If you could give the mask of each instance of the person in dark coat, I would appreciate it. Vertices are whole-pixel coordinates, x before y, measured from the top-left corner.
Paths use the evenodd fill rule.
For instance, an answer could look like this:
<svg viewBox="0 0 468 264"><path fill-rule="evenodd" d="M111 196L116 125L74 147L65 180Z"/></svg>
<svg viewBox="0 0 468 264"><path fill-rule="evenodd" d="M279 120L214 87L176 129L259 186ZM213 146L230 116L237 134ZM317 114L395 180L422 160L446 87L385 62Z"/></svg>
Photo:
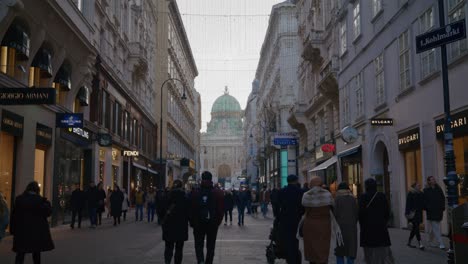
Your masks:
<svg viewBox="0 0 468 264"><path fill-rule="evenodd" d="M378 264L389 263L394 263L393 255L390 248L391 243L387 225L390 215L390 209L385 194L377 191L377 184L374 178L370 178L365 181L365 192L359 198L359 212L360 234L360 244L362 248L363 246L366 263Z"/></svg>
<svg viewBox="0 0 468 264"><path fill-rule="evenodd" d="M270 197L274 218L278 217L279 213L279 190L278 188L274 188L271 192Z"/></svg>
<svg viewBox="0 0 468 264"><path fill-rule="evenodd" d="M224 225L227 225L228 213L230 218L230 223L232 226L232 213L234 205L234 198L232 193L228 190L225 191L224 200L224 205L225 211L224 218L225 216L225 221Z"/></svg>
<svg viewBox="0 0 468 264"><path fill-rule="evenodd" d="M90 182L90 185L87 191L86 198L87 198L88 210L89 217L91 225L90 228L95 228L97 225L97 209L99 205L98 192L97 187L96 187L94 182Z"/></svg>
<svg viewBox="0 0 468 264"><path fill-rule="evenodd" d="M285 251L287 263L290 264L294 264L301 263L301 257L299 249L299 242L296 236L299 223L304 212L304 208L302 204L303 191L298 184L298 177L295 175L289 175L287 178L287 186L280 190L278 199L279 205L279 210L278 214L279 218L279 234L281 243L280 247Z"/></svg>
<svg viewBox="0 0 468 264"><path fill-rule="evenodd" d="M78 217L78 228L81 228L82 211L85 205L86 199L85 193L80 189L80 185L81 184L77 183L75 185L75 189L72 193L70 201L72 212L72 218L70 226L73 230L74 229L75 219L77 215Z"/></svg>
<svg viewBox="0 0 468 264"><path fill-rule="evenodd" d="M439 245L439 249L446 249L441 236L441 228L440 223L443 218L443 214L445 210L445 197L442 189L437 183L434 176L429 176L427 179L427 186L424 190L424 205L426 212L427 223L430 227L429 236L429 244L434 247L438 246L434 243L434 239L436 239Z"/></svg>
<svg viewBox="0 0 468 264"><path fill-rule="evenodd" d="M206 171L202 173L201 189L192 192L191 198L190 217L190 224L193 228L193 231L195 243L195 250L198 263L212 264L214 259L216 239L219 225L222 223L224 212L224 196L221 190L213 188L212 175L210 172ZM205 237L206 235L206 245L207 249L206 258L204 256L203 250Z"/></svg>
<svg viewBox="0 0 468 264"><path fill-rule="evenodd" d="M238 192L236 204L237 204L238 214L238 224L239 226L244 225L244 217L245 209L248 204L248 201L251 196L249 192L243 187L242 188L239 192Z"/></svg>
<svg viewBox="0 0 468 264"><path fill-rule="evenodd" d="M101 225L102 221L102 214L105 210L106 202L106 193L103 187L103 183L101 182L100 182L97 187L97 199L98 203L97 210L97 224L100 225Z"/></svg>
<svg viewBox="0 0 468 264"><path fill-rule="evenodd" d="M162 237L165 242L165 254L164 252L165 263L170 263L174 254L174 264L182 264L184 241L188 240L189 211L190 207L189 201L183 189L182 190L183 183L179 180L174 180L172 189L169 193L167 199L167 206L161 209L163 214L162 225ZM175 253L173 252L175 247Z"/></svg>
<svg viewBox="0 0 468 264"><path fill-rule="evenodd" d="M114 227L118 224L120 224L120 220L122 212L122 204L124 200L124 195L120 190L119 186L115 185L114 190L111 194L110 199L109 197L110 203L110 208L111 214L114 220Z"/></svg>
<svg viewBox="0 0 468 264"><path fill-rule="evenodd" d="M425 248L421 242L420 225L422 221L424 205L424 194L422 193L420 184L416 182L411 185L411 188L407 196L406 203L405 215L410 223L412 224L412 229L408 241L407 246L413 248L417 247L412 245L412 240L416 235L420 249L422 250Z"/></svg>
<svg viewBox="0 0 468 264"><path fill-rule="evenodd" d="M54 244L51 235L49 225L47 218L51 215L52 211L50 202L44 197L40 197L40 189L38 183L34 181L27 185L26 189L23 194L16 197L15 203L12 212L12 218L10 226L10 232L13 236L13 251L16 252L16 258L15 263L20 264L24 263L25 253L32 253L34 264L40 264L40 252L54 250Z"/></svg>

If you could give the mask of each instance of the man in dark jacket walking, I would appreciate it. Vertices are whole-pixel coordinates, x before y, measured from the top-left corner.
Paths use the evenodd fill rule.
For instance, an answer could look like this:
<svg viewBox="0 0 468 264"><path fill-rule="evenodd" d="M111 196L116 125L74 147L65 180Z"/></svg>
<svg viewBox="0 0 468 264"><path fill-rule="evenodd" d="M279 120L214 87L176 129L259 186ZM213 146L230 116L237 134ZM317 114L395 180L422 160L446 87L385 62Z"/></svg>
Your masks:
<svg viewBox="0 0 468 264"><path fill-rule="evenodd" d="M273 214L274 218L278 217L279 213L279 194L280 190L277 188L275 188L271 191L270 198L272 206Z"/></svg>
<svg viewBox="0 0 468 264"><path fill-rule="evenodd" d="M91 225L90 227L92 228L96 228L97 224L97 210L99 203L98 192L97 187L96 187L94 182L90 182L90 185L88 190L87 191L87 200L89 217Z"/></svg>
<svg viewBox="0 0 468 264"><path fill-rule="evenodd" d="M433 240L436 239L439 244L439 249L446 249L442 239L441 234L441 228L440 223L443 218L443 213L445 210L445 197L441 187L437 183L434 176L429 176L427 179L428 186L423 190L424 196L424 205L426 212L426 216L428 224L431 227L429 233L429 245L436 247Z"/></svg>
<svg viewBox="0 0 468 264"><path fill-rule="evenodd" d="M191 196L190 223L193 228L196 255L198 264L213 264L216 239L219 225L220 225L223 219L224 211L224 198L221 190L213 188L212 175L210 172L206 171L202 173L202 181L200 190L194 191ZM205 237L206 235L206 245L207 249L206 258L204 256L203 250Z"/></svg>
<svg viewBox="0 0 468 264"><path fill-rule="evenodd" d="M249 197L251 197L250 193L243 187L239 192L237 196L237 201L236 201L238 212L238 224L239 226L244 225L244 217L245 209L248 204Z"/></svg>
<svg viewBox="0 0 468 264"><path fill-rule="evenodd" d="M227 225L228 213L230 217L230 223L232 226L232 213L234 205L234 198L232 193L228 190L227 191L226 189L224 198L225 216L225 221L224 225Z"/></svg>
<svg viewBox="0 0 468 264"><path fill-rule="evenodd" d="M296 264L301 263L301 255L299 249L299 242L296 236L298 225L303 214L304 214L304 210L302 203L303 192L298 183L298 177L295 175L289 175L287 178L288 185L279 192L278 203L279 201L279 232L281 243L281 247L285 250L287 263L290 264Z"/></svg>
<svg viewBox="0 0 468 264"><path fill-rule="evenodd" d="M85 193L80 189L80 185L81 184L77 183L75 185L75 189L72 193L70 202L72 211L72 218L70 227L74 230L74 227L76 215L78 215L78 228L81 228L82 210L83 209L85 205L86 199Z"/></svg>

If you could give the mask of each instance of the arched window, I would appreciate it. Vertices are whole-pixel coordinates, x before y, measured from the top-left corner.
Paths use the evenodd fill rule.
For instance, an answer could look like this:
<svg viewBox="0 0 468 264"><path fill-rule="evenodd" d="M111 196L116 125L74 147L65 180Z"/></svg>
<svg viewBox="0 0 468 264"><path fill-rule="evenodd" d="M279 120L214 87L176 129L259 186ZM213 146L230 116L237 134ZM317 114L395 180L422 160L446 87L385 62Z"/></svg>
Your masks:
<svg viewBox="0 0 468 264"><path fill-rule="evenodd" d="M21 81L26 81L26 72L25 64L29 58L29 53L30 43L29 34L25 25L26 24L16 19L9 28L1 42L0 47L0 72L8 75Z"/></svg>
<svg viewBox="0 0 468 264"><path fill-rule="evenodd" d="M64 62L56 74L52 85L56 90L56 104L63 104L65 100L67 92L71 90L71 67L69 63L68 62Z"/></svg>
<svg viewBox="0 0 468 264"><path fill-rule="evenodd" d="M53 71L51 62L52 60L52 53L51 49L45 44L43 44L36 54L31 65L29 75L29 87L44 87L48 86L49 79L52 77L52 73Z"/></svg>

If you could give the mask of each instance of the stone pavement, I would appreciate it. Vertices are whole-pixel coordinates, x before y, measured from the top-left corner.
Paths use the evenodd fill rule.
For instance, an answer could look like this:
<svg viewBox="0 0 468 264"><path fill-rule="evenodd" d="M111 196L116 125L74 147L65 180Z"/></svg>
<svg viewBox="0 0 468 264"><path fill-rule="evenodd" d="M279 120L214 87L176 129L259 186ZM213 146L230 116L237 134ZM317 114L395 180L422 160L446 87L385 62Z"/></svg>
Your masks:
<svg viewBox="0 0 468 264"><path fill-rule="evenodd" d="M42 254L43 259L42 263L49 264L67 263L72 264L128 264L148 264L153 263L158 264L163 263L164 244L161 240L161 228L154 223L135 222L131 212L130 218L117 227L112 226L110 219L106 219L103 224L96 229L88 229L88 221L84 222L82 229L71 230L68 226L60 226L52 229L52 235L57 249ZM215 263L230 264L249 264L266 263L265 252L265 247L269 242L268 237L272 221L271 215L265 219L261 216L253 217L246 215L244 227L237 226L237 213L234 213L233 225L220 226L216 248ZM406 241L409 231L397 229L391 229L391 236L393 244L392 248L397 264L411 263L436 264L446 263L444 251L434 248L428 248L424 251L406 247ZM14 255L11 251L12 243L12 237L7 237L0 244L0 264L14 263ZM193 238L191 233L189 240L185 243L183 264L196 264ZM362 249L359 249L359 255L357 263L362 263ZM29 254L26 259L26 263L33 263ZM330 263L336 263L331 251ZM278 260L277 263L287 263L283 260Z"/></svg>

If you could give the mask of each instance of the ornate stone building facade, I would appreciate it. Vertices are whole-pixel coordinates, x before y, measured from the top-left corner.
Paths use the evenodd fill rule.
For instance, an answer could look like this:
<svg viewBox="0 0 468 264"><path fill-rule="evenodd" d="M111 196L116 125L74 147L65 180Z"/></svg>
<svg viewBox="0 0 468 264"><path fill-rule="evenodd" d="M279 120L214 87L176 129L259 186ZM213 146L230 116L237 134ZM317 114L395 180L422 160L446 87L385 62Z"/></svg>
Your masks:
<svg viewBox="0 0 468 264"><path fill-rule="evenodd" d="M230 95L226 86L224 94L215 100L211 110L211 119L207 126L207 131L201 134L201 145L200 149L201 155L201 171L207 170L213 173L214 182L218 182L227 186L238 186L238 177L243 176L242 172L245 162L243 148L243 112L238 101L234 97Z"/></svg>

